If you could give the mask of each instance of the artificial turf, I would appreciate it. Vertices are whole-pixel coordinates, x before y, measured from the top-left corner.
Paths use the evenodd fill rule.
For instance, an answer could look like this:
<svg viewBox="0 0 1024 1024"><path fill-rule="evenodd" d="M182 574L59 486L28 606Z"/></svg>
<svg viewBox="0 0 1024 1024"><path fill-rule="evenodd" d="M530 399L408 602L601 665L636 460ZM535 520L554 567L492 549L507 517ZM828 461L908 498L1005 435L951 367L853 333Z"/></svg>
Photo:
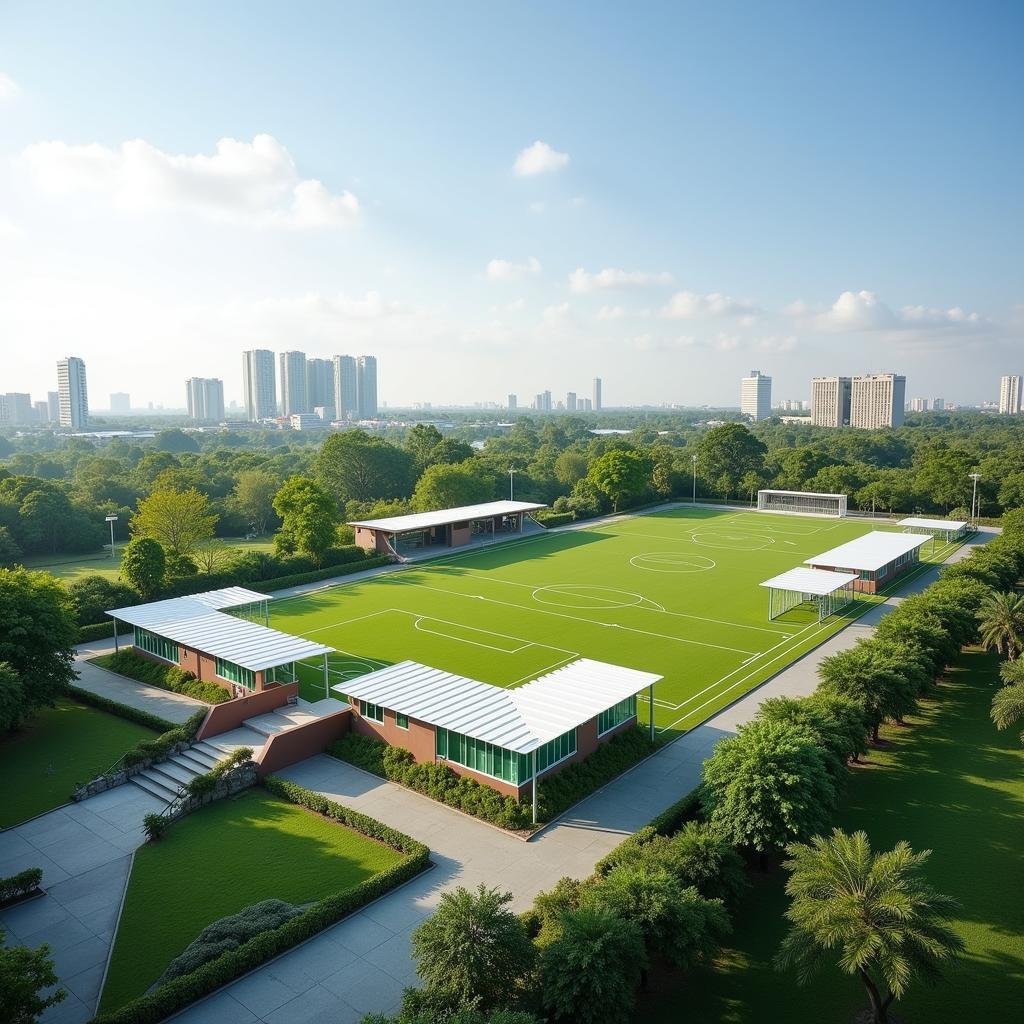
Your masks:
<svg viewBox="0 0 1024 1024"><path fill-rule="evenodd" d="M8 827L67 802L76 784L84 782L108 768L140 740L151 739L156 735L153 730L67 698L61 698L54 708L42 708L19 731L0 736L0 776L3 780L4 794L0 804L0 827Z"/></svg>
<svg viewBox="0 0 1024 1024"><path fill-rule="evenodd" d="M269 897L301 905L352 887L398 862L401 854L338 823L255 788L235 799L216 802L173 824L160 840L137 850L101 1003L102 1012L112 1011L145 992L206 925Z"/></svg>
<svg viewBox="0 0 1024 1024"><path fill-rule="evenodd" d="M766 592L759 584L819 553L883 526L867 522L700 509L677 509L624 518L580 530L554 532L476 551L452 552L393 573L271 603L271 625L337 648L330 661L332 684L406 658L501 686L515 686L582 656L658 673L655 722L663 737L688 730L780 670L866 610L877 598L866 597L820 625L806 605L769 623ZM312 700L326 695L318 667L302 667L303 695ZM942 560L953 548L939 543L924 547L925 559ZM928 567L916 566L895 585L901 586ZM641 720L647 720L647 705L641 704Z"/></svg>
<svg viewBox="0 0 1024 1024"><path fill-rule="evenodd" d="M995 1022L1019 1020L1024 1002L1024 902L1019 881L1024 877L1024 753L1016 729L998 733L989 718L989 705L998 683L996 658L975 651L963 654L935 699L926 701L905 728L883 729L886 748L870 752L870 763L854 771L834 824L848 831L865 830L875 849L889 849L902 838L916 850L933 850L925 869L930 884L960 902L953 924L966 946L965 954L936 987L917 984L891 1011L908 1024L955 1024L978 1019ZM681 1005L692 1024L790 1024L795 1021L846 1023L867 1006L860 983L828 965L808 987L798 987L793 973L779 974L770 964L785 932L785 873L778 869L767 876L754 874L751 894L736 912L734 937L713 967L690 972L682 981L642 1000L635 1019L650 1024L678 1022Z"/></svg>

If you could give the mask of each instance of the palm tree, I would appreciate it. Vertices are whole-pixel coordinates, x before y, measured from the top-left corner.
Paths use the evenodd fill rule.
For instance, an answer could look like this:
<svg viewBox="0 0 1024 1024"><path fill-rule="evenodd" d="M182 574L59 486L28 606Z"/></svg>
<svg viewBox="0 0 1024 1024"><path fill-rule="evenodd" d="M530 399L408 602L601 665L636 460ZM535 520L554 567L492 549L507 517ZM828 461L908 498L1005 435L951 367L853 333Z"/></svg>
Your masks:
<svg viewBox="0 0 1024 1024"><path fill-rule="evenodd" d="M1024 718L1024 659L1004 662L1000 668L1000 675L1004 685L993 697L991 709L991 717L999 730L1012 727L1016 723ZM1024 731L1020 738L1024 743Z"/></svg>
<svg viewBox="0 0 1024 1024"><path fill-rule="evenodd" d="M776 968L796 967L801 985L815 972L830 951L838 951L838 966L847 973L859 976L867 992L874 1024L887 1024L889 1007L917 977L937 978L941 962L952 959L964 946L947 922L956 902L932 890L920 873L931 851L914 852L903 840L890 851L873 853L865 832L848 835L836 828L829 837L815 836L809 844L791 844L785 866L792 873L786 887L792 902L785 915L792 925L776 957Z"/></svg>
<svg viewBox="0 0 1024 1024"><path fill-rule="evenodd" d="M983 645L986 649L994 649L1001 655L1005 655L1012 660L1024 651L1024 594L1004 593L997 592L986 596L981 603L976 614L980 624L980 634Z"/></svg>

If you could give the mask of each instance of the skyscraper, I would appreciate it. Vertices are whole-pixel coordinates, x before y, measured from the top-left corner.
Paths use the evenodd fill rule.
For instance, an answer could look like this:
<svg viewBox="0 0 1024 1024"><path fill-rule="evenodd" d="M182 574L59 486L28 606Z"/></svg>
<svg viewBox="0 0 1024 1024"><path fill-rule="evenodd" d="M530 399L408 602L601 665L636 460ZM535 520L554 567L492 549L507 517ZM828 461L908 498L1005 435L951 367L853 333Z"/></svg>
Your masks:
<svg viewBox="0 0 1024 1024"><path fill-rule="evenodd" d="M567 392L565 406L567 412L575 412L577 408L577 395L573 392Z"/></svg>
<svg viewBox="0 0 1024 1024"><path fill-rule="evenodd" d="M378 409L377 379L377 357L364 355L359 357L357 361L357 402L360 419L371 419L376 418Z"/></svg>
<svg viewBox="0 0 1024 1024"><path fill-rule="evenodd" d="M296 414L307 413L311 411L307 396L306 373L306 357L304 352L294 350L281 353L279 357L281 408L282 415L287 417Z"/></svg>
<svg viewBox="0 0 1024 1024"><path fill-rule="evenodd" d="M850 426L866 429L901 426L904 421L904 413L906 382L905 376L888 373L879 373L852 377L851 385L851 403Z"/></svg>
<svg viewBox="0 0 1024 1024"><path fill-rule="evenodd" d="M334 364L332 360L320 358L307 359L306 366L306 380L307 402L311 410L321 407L325 410L324 419L331 420L335 418L334 410L335 404Z"/></svg>
<svg viewBox="0 0 1024 1024"><path fill-rule="evenodd" d="M751 370L749 376L741 379L741 391L740 402L741 412L749 416L755 421L769 418L771 414L771 391L772 377L761 374L759 370Z"/></svg>
<svg viewBox="0 0 1024 1024"><path fill-rule="evenodd" d="M811 422L815 425L830 427L841 427L850 423L851 378L847 377L834 376L832 377L813 377L811 384Z"/></svg>
<svg viewBox="0 0 1024 1024"><path fill-rule="evenodd" d="M911 399L910 406L910 410L914 412L920 412L927 411L929 407L928 400L927 398L919 397Z"/></svg>
<svg viewBox="0 0 1024 1024"><path fill-rule="evenodd" d="M87 428L89 419L88 396L85 363L81 358L72 356L59 361L57 365L58 371L59 422L62 427L68 427L75 430L83 430Z"/></svg>
<svg viewBox="0 0 1024 1024"><path fill-rule="evenodd" d="M219 379L193 377L186 382L188 415L194 420L220 422L224 420L224 404L223 381Z"/></svg>
<svg viewBox="0 0 1024 1024"><path fill-rule="evenodd" d="M35 415L30 394L26 393L5 393L0 404L0 421L16 425L31 424L35 419Z"/></svg>
<svg viewBox="0 0 1024 1024"><path fill-rule="evenodd" d="M274 353L268 350L250 350L243 353L243 399L249 422L256 422L275 417L277 413L276 396L276 380L274 358Z"/></svg>
<svg viewBox="0 0 1024 1024"><path fill-rule="evenodd" d="M47 391L47 418L50 423L59 423L60 413L59 393L55 391Z"/></svg>
<svg viewBox="0 0 1024 1024"><path fill-rule="evenodd" d="M517 408L517 395L514 393L509 393L507 396L507 408L511 411L515 411Z"/></svg>
<svg viewBox="0 0 1024 1024"><path fill-rule="evenodd" d="M358 372L355 358L347 355L334 355L333 360L333 377L334 399L333 403L336 418L341 419L357 418L359 414L358 403Z"/></svg>
<svg viewBox="0 0 1024 1024"><path fill-rule="evenodd" d="M593 380L593 388L592 401L593 411L600 411L602 408L602 379L596 376Z"/></svg>
<svg viewBox="0 0 1024 1024"><path fill-rule="evenodd" d="M999 410L1000 414L1019 414L1022 410L1022 391L1021 387L1022 377L1016 374L1002 376L1000 384Z"/></svg>
<svg viewBox="0 0 1024 1024"><path fill-rule="evenodd" d="M109 405L109 409L112 414L125 415L130 413L131 409L130 395L127 393L117 392L110 394Z"/></svg>
<svg viewBox="0 0 1024 1024"><path fill-rule="evenodd" d="M944 411L945 407L945 401L942 397L937 397L932 399L932 407L933 411Z"/></svg>

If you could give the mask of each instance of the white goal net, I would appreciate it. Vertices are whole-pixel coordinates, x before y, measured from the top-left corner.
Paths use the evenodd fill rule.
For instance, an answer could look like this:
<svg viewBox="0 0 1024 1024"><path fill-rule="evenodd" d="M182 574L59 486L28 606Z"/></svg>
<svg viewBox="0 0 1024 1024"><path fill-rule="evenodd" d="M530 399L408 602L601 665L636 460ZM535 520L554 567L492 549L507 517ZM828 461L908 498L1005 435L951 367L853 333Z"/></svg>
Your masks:
<svg viewBox="0 0 1024 1024"><path fill-rule="evenodd" d="M758 491L758 503L757 507L759 511L804 515L843 517L847 516L847 495L812 492L806 492L764 489Z"/></svg>

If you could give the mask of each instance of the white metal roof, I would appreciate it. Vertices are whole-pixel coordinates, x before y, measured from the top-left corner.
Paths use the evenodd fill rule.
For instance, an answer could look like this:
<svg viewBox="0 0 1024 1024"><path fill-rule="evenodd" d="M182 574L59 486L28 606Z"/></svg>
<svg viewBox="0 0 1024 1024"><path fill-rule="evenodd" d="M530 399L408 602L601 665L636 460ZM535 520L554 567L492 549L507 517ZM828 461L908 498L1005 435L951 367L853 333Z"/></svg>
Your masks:
<svg viewBox="0 0 1024 1024"><path fill-rule="evenodd" d="M253 603L271 600L271 596L235 586L182 597L172 598L139 605L109 610L105 614L129 624L147 627L149 623L204 615L213 610L219 611Z"/></svg>
<svg viewBox="0 0 1024 1024"><path fill-rule="evenodd" d="M899 521L897 525L904 527L923 529L945 530L955 532L963 529L967 526L967 522L914 517L909 517Z"/></svg>
<svg viewBox="0 0 1024 1024"><path fill-rule="evenodd" d="M808 497L846 498L844 494L824 492L813 492L789 490L771 489L762 489L758 491L758 495L765 494Z"/></svg>
<svg viewBox="0 0 1024 1024"><path fill-rule="evenodd" d="M349 525L397 533L419 530L471 520L538 510L547 507L543 504L515 501L503 500L467 506L363 521L351 521Z"/></svg>
<svg viewBox="0 0 1024 1024"><path fill-rule="evenodd" d="M804 565L825 566L862 571L876 571L899 557L932 540L928 535L873 531L858 538L806 560Z"/></svg>
<svg viewBox="0 0 1024 1024"><path fill-rule="evenodd" d="M375 704L441 728L449 729L519 753L528 753L658 681L662 676L587 659L581 659L520 687L509 689L455 675L407 660L332 687L338 693Z"/></svg>
<svg viewBox="0 0 1024 1024"><path fill-rule="evenodd" d="M820 596L831 594L857 579L857 574L811 568L797 567L761 583L762 587Z"/></svg>

